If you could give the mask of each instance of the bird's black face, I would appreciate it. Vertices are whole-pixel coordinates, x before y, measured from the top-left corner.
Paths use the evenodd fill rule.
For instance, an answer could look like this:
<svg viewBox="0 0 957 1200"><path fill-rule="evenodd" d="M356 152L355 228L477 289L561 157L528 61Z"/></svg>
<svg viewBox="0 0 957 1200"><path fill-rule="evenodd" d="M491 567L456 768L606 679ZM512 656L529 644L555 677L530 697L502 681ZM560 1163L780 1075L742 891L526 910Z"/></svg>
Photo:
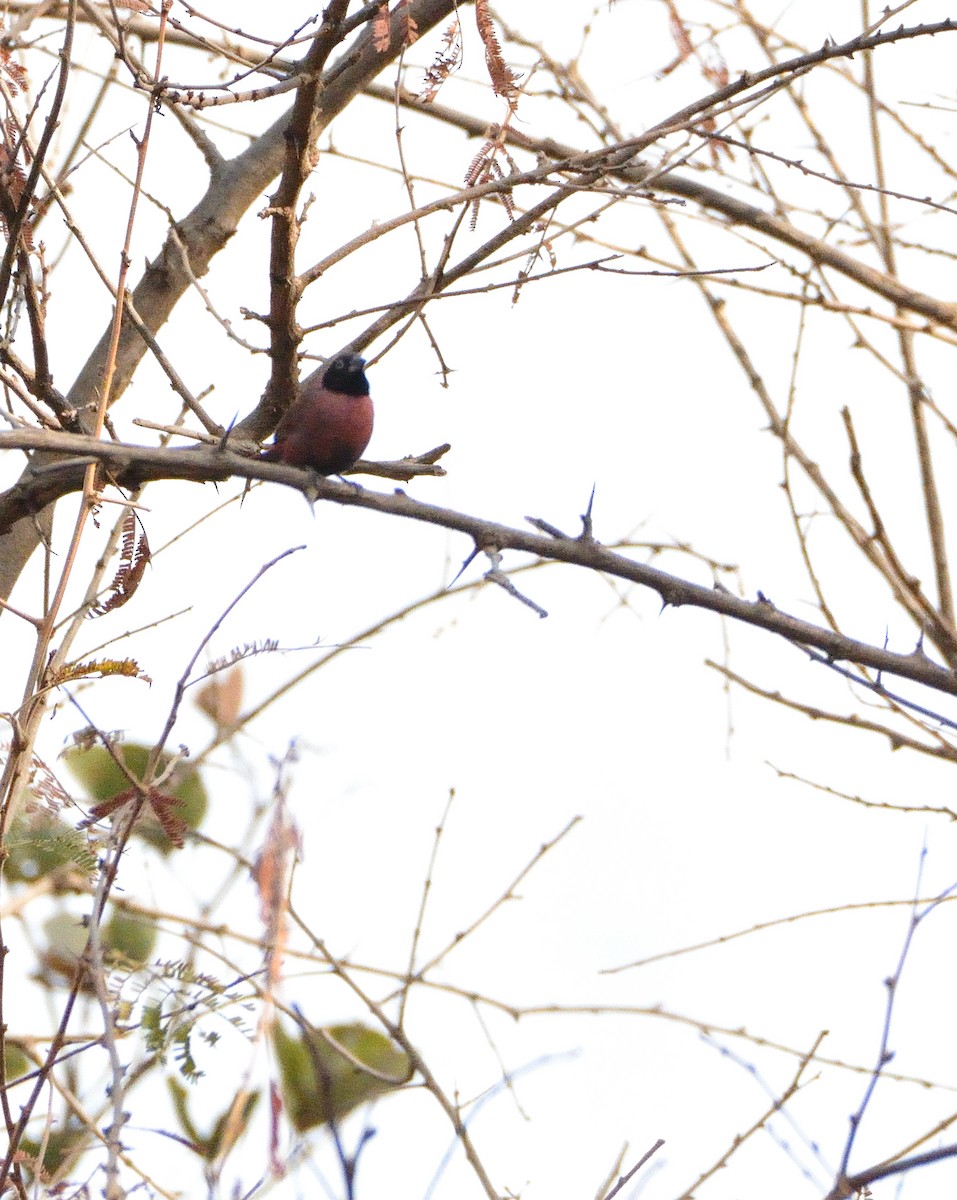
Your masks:
<svg viewBox="0 0 957 1200"><path fill-rule="evenodd" d="M347 354L338 356L330 362L325 371L322 382L324 387L330 390L352 396L364 396L370 393L369 383L364 373L365 360L357 354Z"/></svg>

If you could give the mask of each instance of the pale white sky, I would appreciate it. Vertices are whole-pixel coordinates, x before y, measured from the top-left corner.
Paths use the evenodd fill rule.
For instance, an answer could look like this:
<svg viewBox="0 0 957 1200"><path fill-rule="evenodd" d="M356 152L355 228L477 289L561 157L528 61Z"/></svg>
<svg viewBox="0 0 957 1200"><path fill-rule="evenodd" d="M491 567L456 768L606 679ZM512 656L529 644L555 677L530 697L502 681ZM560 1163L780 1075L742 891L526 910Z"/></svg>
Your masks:
<svg viewBox="0 0 957 1200"><path fill-rule="evenodd" d="M471 923L574 815L583 818L482 930L449 955L435 979L515 1005L651 1007L806 1052L825 1029L824 1058L869 1067L877 1054L886 992L910 918L903 907L820 917L610 976L601 970L719 937L774 918L913 895L925 844L923 896L954 882L953 832L942 818L874 812L778 777L775 767L886 804L954 805L944 768L733 692L703 662L730 652L732 669L768 687L841 711L853 702L843 680L771 636L692 611L661 611L656 596L555 565L524 575L518 585L551 614L543 621L494 587L445 599L345 655L263 716L208 771L214 800L206 833L228 841L272 788L272 759L299 745L288 801L304 843L294 896L299 911L338 956L403 971L435 828L451 787L456 793L435 872L421 951L427 957ZM528 288L514 307L508 291L434 305L431 325L454 372L445 391L425 339L415 331L370 372L378 418L369 456L389 459L451 441L447 477L408 485L411 495L520 526L527 513L573 531L595 484L595 536L684 543L740 570L744 589L804 618L814 616L784 502L780 450L690 281L577 274ZM469 1128L502 1195L591 1198L624 1142L628 1164L660 1137L667 1143L643 1178L642 1195L675 1198L759 1117L794 1075L795 1056L656 1016L482 1015L505 1068L521 1073L510 1096L489 1040L468 1000L422 989L409 1001L408 1027L448 1090L464 1100L494 1088ZM83 693L92 720L146 741L161 730L177 677L203 632L265 561L302 543L225 622L210 655L272 636L285 647L339 643L450 580L471 548L463 538L324 504L312 515L300 495L265 485L157 558L133 604L108 619L117 633L186 607L190 611L131 644L153 687L114 679ZM762 1132L700 1194L714 1199L811 1197L827 1191L865 1076L816 1066L772 1137ZM849 401L873 462L895 462L905 401L837 325L829 335L812 315L814 342L800 374L800 430L825 465L844 461L839 408ZM705 91L691 69L654 83L670 51L664 6L621 3L598 8L582 74L631 134ZM893 1031L894 1071L954 1088L952 912L941 907L919 932L901 989ZM423 1197L453 1136L429 1097L414 1091L381 1102L359 1170L358 1196ZM210 409L224 423L252 408L266 379L267 361L238 353L190 301L163 332L163 344L196 393L215 382ZM300 253L302 265L405 206L399 178L323 155ZM907 651L912 634L822 520L822 569L847 632ZM885 1080L863 1126L851 1169L872 1165L949 1111L945 1093ZM403 295L417 278L411 237L361 270L338 267L312 291L304 321ZM245 336L263 341L238 308L265 309L267 225L252 220L208 280L211 296ZM127 891L184 912L227 870L217 854L191 851L132 869ZM798 315L788 307L734 297L762 373L780 407L786 400ZM952 43L937 37L879 55L892 104L927 100L952 87ZM147 493L153 550L237 489L164 484ZM182 215L196 194L179 132L169 117L157 122L148 181ZM812 45L860 31L859 5L753 6ZM341 154L395 160L392 111L371 101L357 104L332 135ZM508 2L508 22L565 57L592 8ZM102 300L51 312L59 384L67 385L107 310ZM440 162L429 125L406 118L405 148L414 171L461 179L476 145L446 132ZM363 1016L341 986L290 966L285 996L317 1023ZM181 1168L138 1108L127 1143L166 1187L195 1193L198 1177L184 1151ZM230 1054L196 1047L208 1075L193 1094L196 1113L214 1116L223 1106L222 1074L248 1067L248 1043L230 1033ZM176 415L158 371L146 364L123 408L122 434L143 439L128 417ZM251 702L319 656L305 649L256 659L245 666ZM698 225L690 236L709 266L753 266L763 251ZM634 247L662 237L649 205L612 213L603 236ZM312 1170L339 1182L328 1142L314 1135L315 1163L276 1188L279 1195L313 1194ZM796 159L813 153L789 117L762 127L761 141ZM480 1191L457 1149L433 1194L464 1199ZM955 1172L945 1164L906 1180L907 1196L938 1196ZM885 483L905 537L911 515L909 465ZM264 1120L235 1165L249 1188L266 1157ZM201 750L210 726L187 704L172 741ZM843 150L864 138L863 115L825 112ZM53 760L79 718L66 706L48 728L41 751ZM730 74L764 65L753 44L739 36L728 49ZM14 667L29 650L22 629L4 620L3 660ZM668 553L657 564L702 583L713 578L705 564ZM252 884L221 917L258 929ZM145 211L134 262L153 252L163 219ZM948 401L954 373L943 359L928 368L938 402ZM938 20L948 5L911 4L906 22ZM528 130L579 141L574 127L540 126L529 104ZM476 93L466 80L451 83L442 101L467 105ZM359 325L316 339L317 353L333 353ZM919 196L940 185L907 175L891 184ZM502 212L484 207L473 242L490 234ZM471 39L463 76L479 79L483 64ZM560 266L594 253L559 243ZM943 295L948 285L928 269L920 284ZM783 267L770 267L766 287L789 286ZM872 177L863 148L847 169ZM103 621L90 625L87 646L105 638ZM166 959L183 952L171 937L157 951ZM129 168L133 150L119 142L112 153ZM101 227L107 260L118 230ZM13 600L28 605L36 574ZM923 541L907 546L923 572ZM688 5L714 19L722 6Z"/></svg>

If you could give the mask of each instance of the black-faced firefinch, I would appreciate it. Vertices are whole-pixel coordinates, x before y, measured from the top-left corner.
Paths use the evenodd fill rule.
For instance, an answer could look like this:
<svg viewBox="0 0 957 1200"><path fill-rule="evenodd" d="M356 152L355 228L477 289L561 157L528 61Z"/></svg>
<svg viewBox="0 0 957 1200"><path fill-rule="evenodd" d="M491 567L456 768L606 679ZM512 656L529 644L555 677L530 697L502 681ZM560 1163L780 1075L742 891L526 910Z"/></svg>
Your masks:
<svg viewBox="0 0 957 1200"><path fill-rule="evenodd" d="M274 442L262 453L265 459L299 467L310 467L324 475L339 474L352 466L361 456L371 438L374 416L369 384L364 372L365 361L359 355L350 353L333 358L322 374L307 378L300 386L299 395L283 416L277 428Z"/></svg>

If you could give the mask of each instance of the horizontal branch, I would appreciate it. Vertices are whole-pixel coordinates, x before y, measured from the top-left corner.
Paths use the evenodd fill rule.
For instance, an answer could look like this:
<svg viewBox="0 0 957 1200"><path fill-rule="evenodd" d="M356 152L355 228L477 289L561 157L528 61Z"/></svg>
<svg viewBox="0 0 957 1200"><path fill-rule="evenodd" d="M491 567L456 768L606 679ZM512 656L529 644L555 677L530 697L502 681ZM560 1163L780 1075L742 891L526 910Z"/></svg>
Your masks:
<svg viewBox="0 0 957 1200"><path fill-rule="evenodd" d="M0 435L0 449L32 449L66 456L51 462L45 456L41 466L26 469L18 482L0 497L0 536L8 532L16 522L42 510L46 506L83 487L84 470L92 462L102 462L108 477L104 482L132 490L144 483L169 479L200 483L221 482L233 476L268 479L289 483L305 491L303 471L295 470L293 479L281 478L270 472L261 475L256 468L260 460L236 450L216 447L162 448L101 441L91 437L46 430L24 429ZM359 461L344 474L359 473L406 482L421 476L441 477L447 473L438 461L451 447L446 443L420 455L386 462Z"/></svg>
<svg viewBox="0 0 957 1200"><path fill-rule="evenodd" d="M131 489L149 481L176 479L204 483L235 477L280 483L300 490L311 500L326 500L462 532L480 552L521 551L549 561L564 562L634 582L658 593L664 605L697 607L776 634L795 645L819 651L831 662L848 662L918 683L942 693L957 695L957 673L931 660L920 648L901 655L783 613L761 595L754 601L741 598L722 587L701 586L609 550L589 536L569 537L553 529L550 534L529 532L412 499L401 489L382 494L288 466L246 457L232 450L199 446L186 449L145 447L47 431L23 430L0 434L0 449L38 448L75 455L25 476L0 501L0 534L28 513L82 486L83 467L91 460L102 462L114 483Z"/></svg>

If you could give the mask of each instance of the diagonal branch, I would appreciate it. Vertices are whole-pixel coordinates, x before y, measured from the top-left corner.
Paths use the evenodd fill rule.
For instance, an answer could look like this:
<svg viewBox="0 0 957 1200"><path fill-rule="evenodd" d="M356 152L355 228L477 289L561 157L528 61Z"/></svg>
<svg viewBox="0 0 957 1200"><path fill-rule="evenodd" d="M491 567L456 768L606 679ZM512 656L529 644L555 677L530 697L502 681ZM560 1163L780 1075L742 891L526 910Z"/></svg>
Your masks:
<svg viewBox="0 0 957 1200"><path fill-rule="evenodd" d="M725 217L733 224L744 225L805 254L818 265L831 268L903 310L917 313L957 330L957 305L905 285L892 274L873 268L851 255L756 205L673 171L662 172L653 164L633 158L624 165L607 169L609 175L632 185L683 197ZM550 138L536 138L510 127L501 134L506 144L561 162L586 160L589 152ZM404 91L399 100L403 106L464 130L472 136L484 138L488 132L488 123L468 113L436 103L425 104ZM392 103L396 102L394 90L373 83L366 90L371 97ZM606 147L599 154L608 155L621 147ZM766 77L766 71L749 77L753 82ZM957 24L948 22L946 27L957 32ZM844 54L853 52L841 47Z"/></svg>
<svg viewBox="0 0 957 1200"><path fill-rule="evenodd" d="M349 0L334 0L324 14L322 25L301 65L307 81L298 88L284 135L284 162L279 184L267 210L272 222L270 257L270 310L268 320L270 338L271 376L266 395L267 405L278 415L295 396L298 384L298 348L303 334L295 316L302 289L295 272L295 251L301 228L301 221L296 208L303 185L316 164L316 141L321 127L319 100L323 93L322 69L342 35L341 28Z"/></svg>

